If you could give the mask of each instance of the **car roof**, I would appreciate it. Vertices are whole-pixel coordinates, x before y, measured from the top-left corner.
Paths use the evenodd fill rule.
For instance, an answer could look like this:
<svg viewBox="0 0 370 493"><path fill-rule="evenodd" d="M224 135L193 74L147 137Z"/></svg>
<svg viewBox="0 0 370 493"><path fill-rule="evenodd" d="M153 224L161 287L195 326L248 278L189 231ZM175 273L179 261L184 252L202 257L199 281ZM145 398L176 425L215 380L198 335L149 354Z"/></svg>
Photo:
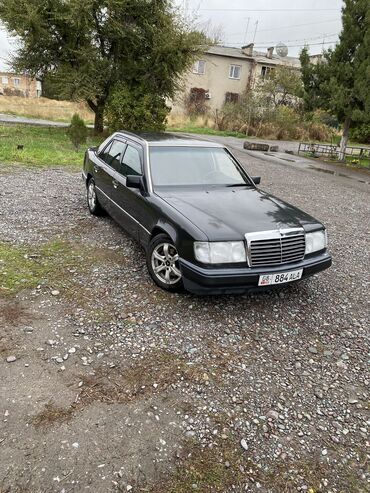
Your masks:
<svg viewBox="0 0 370 493"><path fill-rule="evenodd" d="M195 139L190 136L182 134L177 134L166 132L140 132L134 133L122 130L117 132L115 134L130 138L135 141L148 144L151 147L160 146L183 147L181 146L198 147L225 147L218 143L200 139Z"/></svg>

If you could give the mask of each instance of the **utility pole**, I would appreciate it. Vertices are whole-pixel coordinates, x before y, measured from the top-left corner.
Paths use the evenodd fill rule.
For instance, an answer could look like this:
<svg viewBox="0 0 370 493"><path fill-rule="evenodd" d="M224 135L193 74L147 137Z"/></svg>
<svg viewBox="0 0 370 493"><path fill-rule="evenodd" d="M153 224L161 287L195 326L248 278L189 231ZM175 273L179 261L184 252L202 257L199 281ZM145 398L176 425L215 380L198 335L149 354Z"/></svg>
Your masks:
<svg viewBox="0 0 370 493"><path fill-rule="evenodd" d="M326 35L325 33L323 37L322 50L322 55L324 52L324 48Z"/></svg>
<svg viewBox="0 0 370 493"><path fill-rule="evenodd" d="M244 44L248 43L247 42L247 35L249 27L250 19L250 17L248 17L244 19L247 19L247 24L244 37Z"/></svg>
<svg viewBox="0 0 370 493"><path fill-rule="evenodd" d="M255 40L258 24L258 19L255 24L255 29L253 38L253 42L254 44Z"/></svg>

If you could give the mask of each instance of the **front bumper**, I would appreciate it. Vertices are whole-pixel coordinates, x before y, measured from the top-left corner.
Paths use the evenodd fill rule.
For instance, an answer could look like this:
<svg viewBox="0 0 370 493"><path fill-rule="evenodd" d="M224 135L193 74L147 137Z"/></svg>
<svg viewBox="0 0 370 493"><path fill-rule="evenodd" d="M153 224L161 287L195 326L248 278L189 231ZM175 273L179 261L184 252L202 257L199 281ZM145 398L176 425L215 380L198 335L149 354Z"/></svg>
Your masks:
<svg viewBox="0 0 370 493"><path fill-rule="evenodd" d="M301 280L305 278L330 267L332 263L332 259L328 251L299 262L280 265L279 266L251 268L204 268L180 258L180 264L183 277L183 281L185 289L196 294L239 294L251 291L262 291L284 286L290 283L268 286L258 286L259 276L265 274L270 274L287 272L297 270L303 268L303 272Z"/></svg>

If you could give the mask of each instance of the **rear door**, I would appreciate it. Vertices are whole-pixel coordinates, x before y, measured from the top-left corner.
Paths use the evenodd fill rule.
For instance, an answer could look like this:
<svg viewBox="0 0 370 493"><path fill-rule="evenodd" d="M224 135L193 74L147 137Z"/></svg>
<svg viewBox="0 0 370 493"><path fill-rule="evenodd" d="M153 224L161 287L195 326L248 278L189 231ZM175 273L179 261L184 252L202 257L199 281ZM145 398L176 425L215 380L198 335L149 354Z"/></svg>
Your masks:
<svg viewBox="0 0 370 493"><path fill-rule="evenodd" d="M95 170L94 175L99 198L103 206L113 218L119 221L118 209L114 200L115 190L118 184L117 179L118 170L120 169L121 160L126 148L126 144L124 140L115 137L98 156L99 160L99 166Z"/></svg>

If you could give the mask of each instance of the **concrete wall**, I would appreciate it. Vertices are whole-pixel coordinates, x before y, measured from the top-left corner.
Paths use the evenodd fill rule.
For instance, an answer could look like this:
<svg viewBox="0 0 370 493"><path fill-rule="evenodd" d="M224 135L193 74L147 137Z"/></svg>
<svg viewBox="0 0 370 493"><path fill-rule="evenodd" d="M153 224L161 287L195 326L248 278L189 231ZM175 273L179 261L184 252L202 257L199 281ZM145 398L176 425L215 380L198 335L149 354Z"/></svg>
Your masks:
<svg viewBox="0 0 370 493"><path fill-rule="evenodd" d="M20 93L25 97L36 98L41 96L41 82L29 77L26 75L19 75L12 73L4 72L0 72L0 94L14 93L16 95Z"/></svg>

